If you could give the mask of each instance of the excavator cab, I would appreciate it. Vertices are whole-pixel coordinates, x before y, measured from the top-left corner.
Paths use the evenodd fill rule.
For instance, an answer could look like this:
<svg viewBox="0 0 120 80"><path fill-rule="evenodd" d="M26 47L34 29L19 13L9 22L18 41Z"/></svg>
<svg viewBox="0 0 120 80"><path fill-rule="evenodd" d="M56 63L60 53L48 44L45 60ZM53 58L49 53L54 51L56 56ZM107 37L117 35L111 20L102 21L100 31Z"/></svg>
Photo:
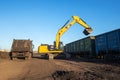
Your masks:
<svg viewBox="0 0 120 80"><path fill-rule="evenodd" d="M59 42L59 48L60 50L64 50L64 47L63 42Z"/></svg>
<svg viewBox="0 0 120 80"><path fill-rule="evenodd" d="M58 49L59 50L63 50L64 48L63 42L59 42ZM56 42L54 40L54 47L56 47ZM57 49L56 48L56 50L57 50Z"/></svg>
<svg viewBox="0 0 120 80"><path fill-rule="evenodd" d="M51 51L56 50L63 50L64 48L63 42L59 42L59 47L60 48L56 49L56 45L55 47L56 43L54 40L54 45L47 45L49 44L45 45L48 46L48 50Z"/></svg>
<svg viewBox="0 0 120 80"><path fill-rule="evenodd" d="M53 45L48 45L48 50L51 51L55 49L55 46Z"/></svg>

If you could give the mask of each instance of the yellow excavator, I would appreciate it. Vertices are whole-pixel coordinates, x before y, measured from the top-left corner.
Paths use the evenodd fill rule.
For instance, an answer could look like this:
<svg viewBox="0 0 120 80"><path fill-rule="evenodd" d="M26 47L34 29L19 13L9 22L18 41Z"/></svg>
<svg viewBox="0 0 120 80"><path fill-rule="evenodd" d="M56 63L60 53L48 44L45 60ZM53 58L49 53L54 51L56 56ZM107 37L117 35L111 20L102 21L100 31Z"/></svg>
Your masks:
<svg viewBox="0 0 120 80"><path fill-rule="evenodd" d="M76 23L77 23L83 26L85 29L83 32L86 36L87 35L91 33L93 29L84 21L79 17L77 16L72 16L73 20L70 22L69 23L69 19L64 26L59 29L56 35L56 41L54 41L54 45L42 44L38 47L38 53L43 54L47 54L49 59L53 59L55 55L63 53L63 47L64 47L62 42L60 40L61 36L72 26Z"/></svg>

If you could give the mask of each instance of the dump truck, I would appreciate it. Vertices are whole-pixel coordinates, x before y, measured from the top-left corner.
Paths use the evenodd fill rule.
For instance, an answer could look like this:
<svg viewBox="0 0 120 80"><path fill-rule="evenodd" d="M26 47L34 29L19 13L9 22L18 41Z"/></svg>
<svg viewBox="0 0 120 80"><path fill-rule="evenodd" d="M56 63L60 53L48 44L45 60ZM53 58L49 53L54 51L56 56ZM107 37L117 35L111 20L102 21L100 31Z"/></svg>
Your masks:
<svg viewBox="0 0 120 80"><path fill-rule="evenodd" d="M80 24L81 25L85 28L83 32L85 35L86 35L90 34L93 30L88 24L79 17L77 16L72 16L73 19L70 23L70 20L67 21L64 26L61 27L58 31L56 35L56 41L54 41L54 45L42 44L38 47L38 53L43 54L47 54L49 58L53 59L56 54L58 54L56 55L60 54L64 52L63 49L63 44L60 40L60 39L64 33L68 30L70 29L68 28L70 28L76 23Z"/></svg>
<svg viewBox="0 0 120 80"><path fill-rule="evenodd" d="M20 39L22 40L17 39L13 39L13 42L11 48L10 56L11 60L13 60L19 58L30 59L32 57L33 53L33 47L32 40L28 39L29 40L24 40Z"/></svg>

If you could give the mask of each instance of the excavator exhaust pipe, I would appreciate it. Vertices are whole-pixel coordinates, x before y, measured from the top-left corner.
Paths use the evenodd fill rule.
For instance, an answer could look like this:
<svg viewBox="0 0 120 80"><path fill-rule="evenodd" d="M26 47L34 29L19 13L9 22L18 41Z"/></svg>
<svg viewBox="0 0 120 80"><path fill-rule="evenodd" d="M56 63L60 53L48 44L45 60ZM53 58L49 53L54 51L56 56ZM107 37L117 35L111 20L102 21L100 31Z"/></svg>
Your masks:
<svg viewBox="0 0 120 80"><path fill-rule="evenodd" d="M82 32L86 35L90 34L93 30L91 29L93 28L88 28L86 29Z"/></svg>

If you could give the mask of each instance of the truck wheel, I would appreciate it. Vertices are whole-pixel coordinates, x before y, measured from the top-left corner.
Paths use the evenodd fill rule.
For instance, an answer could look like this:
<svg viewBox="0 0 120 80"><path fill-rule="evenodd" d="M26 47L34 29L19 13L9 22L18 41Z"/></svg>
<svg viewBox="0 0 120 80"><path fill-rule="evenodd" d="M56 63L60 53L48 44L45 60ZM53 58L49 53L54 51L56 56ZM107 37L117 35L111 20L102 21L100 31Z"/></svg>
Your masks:
<svg viewBox="0 0 120 80"><path fill-rule="evenodd" d="M25 60L30 59L31 59L32 54L28 52L27 52L25 56Z"/></svg>
<svg viewBox="0 0 120 80"><path fill-rule="evenodd" d="M31 59L32 55L33 54L29 53L28 58L29 59Z"/></svg>
<svg viewBox="0 0 120 80"><path fill-rule="evenodd" d="M11 54L11 60L17 60L17 53L13 52Z"/></svg>
<svg viewBox="0 0 120 80"><path fill-rule="evenodd" d="M12 60L17 60L17 58L16 57L12 57Z"/></svg>

